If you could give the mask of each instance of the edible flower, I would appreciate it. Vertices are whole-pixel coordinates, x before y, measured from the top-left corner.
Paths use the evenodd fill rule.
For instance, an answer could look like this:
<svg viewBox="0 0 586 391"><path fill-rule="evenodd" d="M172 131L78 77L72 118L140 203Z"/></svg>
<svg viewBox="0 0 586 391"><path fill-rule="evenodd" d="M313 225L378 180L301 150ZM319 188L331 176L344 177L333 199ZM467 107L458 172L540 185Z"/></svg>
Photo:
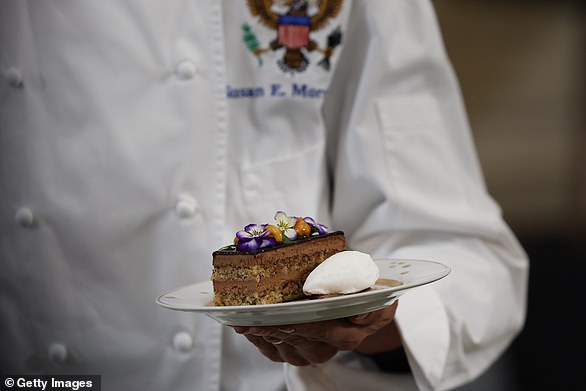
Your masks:
<svg viewBox="0 0 586 391"><path fill-rule="evenodd" d="M322 224L316 222L316 220L311 217L305 217L303 220L307 223L312 227L312 234L318 233L317 234L317 235L321 235L327 233L328 231L328 227Z"/></svg>
<svg viewBox="0 0 586 391"><path fill-rule="evenodd" d="M222 247L220 251L252 251L285 243L285 244L312 236L322 235L328 233L328 229L325 225L318 223L313 217L302 217L288 216L284 211L278 211L274 217L276 224L249 224L242 230L237 232L234 238L233 244Z"/></svg>
<svg viewBox="0 0 586 391"><path fill-rule="evenodd" d="M242 230L236 233L237 242L236 243L236 248L241 251L255 251L257 249L275 245L276 241L274 238L269 236L269 232L265 230L265 225L249 224Z"/></svg>
<svg viewBox="0 0 586 391"><path fill-rule="evenodd" d="M297 237L297 233L294 228L297 221L295 217L291 217L287 216L284 212L278 211L275 215L274 219L277 223L276 225L289 240L295 240Z"/></svg>

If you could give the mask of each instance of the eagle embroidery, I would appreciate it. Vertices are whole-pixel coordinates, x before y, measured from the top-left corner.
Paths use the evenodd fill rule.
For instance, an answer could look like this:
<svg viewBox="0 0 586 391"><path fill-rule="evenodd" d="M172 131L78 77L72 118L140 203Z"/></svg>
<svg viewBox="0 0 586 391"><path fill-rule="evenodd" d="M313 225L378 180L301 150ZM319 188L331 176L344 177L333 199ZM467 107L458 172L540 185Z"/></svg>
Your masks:
<svg viewBox="0 0 586 391"><path fill-rule="evenodd" d="M259 66L263 64L261 56L264 52L284 49L283 57L276 62L284 72L304 72L310 62L303 51L311 52L316 50L325 56L318 64L326 70L330 70L330 60L335 48L341 43L342 35L339 27L332 30L328 36L325 47L320 47L310 36L311 32L317 31L325 27L331 19L337 16L340 12L343 0L293 0L277 0L278 4L287 7L287 12L279 13L273 11L274 0L247 0L248 7L252 15L258 18L261 24L268 28L276 31L277 35L275 39L271 41L268 47L261 47L256 37L247 23L242 26L244 33L244 41L249 50L258 58ZM317 11L311 15L309 13L310 3L316 3Z"/></svg>

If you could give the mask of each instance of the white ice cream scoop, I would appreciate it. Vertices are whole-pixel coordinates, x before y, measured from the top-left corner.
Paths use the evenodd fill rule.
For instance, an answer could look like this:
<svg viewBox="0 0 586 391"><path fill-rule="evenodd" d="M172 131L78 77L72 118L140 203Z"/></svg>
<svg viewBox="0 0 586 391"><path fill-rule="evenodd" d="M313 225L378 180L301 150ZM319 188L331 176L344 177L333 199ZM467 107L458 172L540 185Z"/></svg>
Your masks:
<svg viewBox="0 0 586 391"><path fill-rule="evenodd" d="M309 275L304 284L303 289L304 293L308 295L343 294L348 294L358 292L373 286L380 275L378 267L370 255L357 251L342 251L331 256L316 267Z"/></svg>

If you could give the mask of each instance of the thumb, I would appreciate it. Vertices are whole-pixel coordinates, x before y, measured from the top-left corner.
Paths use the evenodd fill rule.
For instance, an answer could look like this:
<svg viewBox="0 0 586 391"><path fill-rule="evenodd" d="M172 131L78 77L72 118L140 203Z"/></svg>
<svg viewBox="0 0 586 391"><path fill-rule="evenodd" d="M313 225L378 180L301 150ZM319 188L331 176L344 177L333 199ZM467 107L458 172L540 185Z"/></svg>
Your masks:
<svg viewBox="0 0 586 391"><path fill-rule="evenodd" d="M396 299L391 306L387 307L371 312L360 314L353 316L347 318L347 320L353 324L360 325L369 325L375 322L384 318L392 319L396 311L398 305L398 301Z"/></svg>
<svg viewBox="0 0 586 391"><path fill-rule="evenodd" d="M370 324L374 313L372 312L368 312L370 313L366 313L353 316L346 318L352 323L358 325L365 325Z"/></svg>

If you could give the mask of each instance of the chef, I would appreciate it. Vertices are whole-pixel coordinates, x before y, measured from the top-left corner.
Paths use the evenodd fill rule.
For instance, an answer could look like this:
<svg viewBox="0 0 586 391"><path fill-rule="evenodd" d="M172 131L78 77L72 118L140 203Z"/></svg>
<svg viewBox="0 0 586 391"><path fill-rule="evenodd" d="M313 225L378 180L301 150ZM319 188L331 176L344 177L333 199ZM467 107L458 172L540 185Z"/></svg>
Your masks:
<svg viewBox="0 0 586 391"><path fill-rule="evenodd" d="M101 374L103 390L260 390L371 389L424 390L447 389L474 379L498 358L524 323L528 260L485 189L456 80L443 47L430 0L340 0L224 1L210 0L142 1L5 1L0 15L0 173L0 267L1 366L3 374ZM268 355L252 330L226 327L205 316L168 310L155 305L154 297L175 287L210 279L211 252L229 243L235 232L250 222L270 220L277 210L313 218L333 228L345 231L350 247L378 258L434 259L451 267L450 276L402 295L399 305L382 311L399 336L399 344L382 353L347 345L318 365L305 365L278 354ZM387 353L403 358L408 371L389 370L376 359ZM278 335L263 340L279 342Z"/></svg>

